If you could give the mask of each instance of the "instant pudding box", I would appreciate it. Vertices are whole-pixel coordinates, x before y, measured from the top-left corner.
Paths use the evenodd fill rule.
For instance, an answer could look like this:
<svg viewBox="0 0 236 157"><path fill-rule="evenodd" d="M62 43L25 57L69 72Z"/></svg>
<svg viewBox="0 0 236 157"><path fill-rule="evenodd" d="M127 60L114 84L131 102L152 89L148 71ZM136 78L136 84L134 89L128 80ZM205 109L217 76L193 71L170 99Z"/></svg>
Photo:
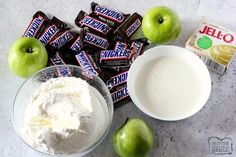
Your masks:
<svg viewBox="0 0 236 157"><path fill-rule="evenodd" d="M209 68L221 74L224 74L233 56L236 52L236 33L233 32L227 29L213 23L205 22L207 21L202 21L188 40L186 44L186 49L188 49L198 54Z"/></svg>

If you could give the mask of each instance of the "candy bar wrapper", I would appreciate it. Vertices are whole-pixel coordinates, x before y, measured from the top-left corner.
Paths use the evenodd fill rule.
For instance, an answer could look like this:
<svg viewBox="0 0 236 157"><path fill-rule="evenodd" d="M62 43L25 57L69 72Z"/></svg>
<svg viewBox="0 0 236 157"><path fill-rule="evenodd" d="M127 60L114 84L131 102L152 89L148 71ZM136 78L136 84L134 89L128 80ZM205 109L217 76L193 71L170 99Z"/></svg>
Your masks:
<svg viewBox="0 0 236 157"><path fill-rule="evenodd" d="M55 35L49 43L49 44L47 45L53 49L57 50L59 49L68 42L74 38L75 38L75 33L73 32L68 28L67 28L63 30L59 33Z"/></svg>
<svg viewBox="0 0 236 157"><path fill-rule="evenodd" d="M109 67L112 69L117 71L117 73L118 73L129 70L130 67L120 67L116 66L118 67Z"/></svg>
<svg viewBox="0 0 236 157"><path fill-rule="evenodd" d="M78 63L75 57L75 54L76 56L79 52L80 54L80 51L75 51L64 47L58 50L58 51L61 57L64 61L66 64L77 65L78 65Z"/></svg>
<svg viewBox="0 0 236 157"><path fill-rule="evenodd" d="M109 68L100 66L101 72L101 73L99 77L105 82L110 79L110 78L118 73L118 71L112 68Z"/></svg>
<svg viewBox="0 0 236 157"><path fill-rule="evenodd" d="M115 108L122 106L122 105L127 103L131 101L131 100L127 87L127 85L125 84L122 85L117 87L111 94L111 95L113 102Z"/></svg>
<svg viewBox="0 0 236 157"><path fill-rule="evenodd" d="M55 35L61 31L66 28L67 25L63 22L55 17L53 17L51 21L48 24L44 31L39 37L39 39L44 46L45 46L52 40Z"/></svg>
<svg viewBox="0 0 236 157"><path fill-rule="evenodd" d="M56 52L54 56L50 58L50 61L51 65L65 65L66 64L65 61L64 61L59 53L60 52Z"/></svg>
<svg viewBox="0 0 236 157"><path fill-rule="evenodd" d="M147 38L140 38L138 39L125 41L123 40L116 40L115 43L114 41L112 46L114 50L118 49L121 50L128 49L132 50L137 44L142 44L142 48L143 48L148 45L149 45Z"/></svg>
<svg viewBox="0 0 236 157"><path fill-rule="evenodd" d="M98 59L96 55L92 54L91 53L89 49L83 49L80 53L76 54L75 59L76 57L77 64L75 64L88 71L92 74L98 76L104 81L108 79L118 73L117 72L117 71L111 68L105 68L100 66L100 64L98 64Z"/></svg>
<svg viewBox="0 0 236 157"><path fill-rule="evenodd" d="M127 67L130 66L130 59L131 51L127 49L123 50L105 50L100 52L100 58L99 63L103 66L123 67Z"/></svg>
<svg viewBox="0 0 236 157"><path fill-rule="evenodd" d="M125 21L125 19L130 15L127 15L113 9L108 8L104 6L102 6L94 2L91 3L91 7L92 13L89 15L96 18L106 23L110 26L114 28L115 27L117 27Z"/></svg>
<svg viewBox="0 0 236 157"><path fill-rule="evenodd" d="M73 38L69 41L63 46L62 45L62 49L66 49L73 50L73 51L80 52L82 48L80 41L80 34L77 32L73 32Z"/></svg>
<svg viewBox="0 0 236 157"><path fill-rule="evenodd" d="M96 33L101 35L99 36L108 37L114 30L105 23L101 21L90 16L83 11L80 11L80 12L75 20L75 23L78 27L83 28L89 29L90 31L96 34Z"/></svg>
<svg viewBox="0 0 236 157"><path fill-rule="evenodd" d="M52 65L64 65L66 64L64 60L62 58L58 52L56 52L56 54L51 58L50 59ZM67 67L58 67L57 70L57 76L70 77L72 76L71 73L70 69Z"/></svg>
<svg viewBox="0 0 236 157"><path fill-rule="evenodd" d="M114 47L114 50L124 50L128 48L128 43L127 42L117 41L116 42L116 43Z"/></svg>
<svg viewBox="0 0 236 157"><path fill-rule="evenodd" d="M92 48L96 51L105 50L109 48L110 44L110 43L107 39L90 32L87 30L83 29L81 32L81 36L80 40L81 38L80 44L83 48L84 47L88 46Z"/></svg>
<svg viewBox="0 0 236 157"><path fill-rule="evenodd" d="M130 37L141 27L142 16L136 13L129 15L106 7L92 1L91 6L91 13L88 14L81 10L75 20L76 25L81 28L79 32L72 31L64 22L54 17L50 20L43 12L39 11L35 13L31 22L25 31L23 36L28 37L34 37L40 40L41 43L46 47L49 57L48 66L70 64L80 66L84 71L82 72L85 77L93 79L94 74L98 76L104 81L110 92L115 108L130 101L131 101L127 87L128 70L133 61L138 57L143 54L143 50L146 45L148 45L147 39L139 39L130 41ZM45 81L51 78L60 76L67 77L72 76L72 72L69 67L59 67L55 71L49 74L44 73L40 79L41 81Z"/></svg>
<svg viewBox="0 0 236 157"><path fill-rule="evenodd" d="M141 28L142 16L137 13L135 13L132 15L116 29L114 33L116 37L117 38L121 40L128 40L135 32L136 31L137 31L140 26Z"/></svg>
<svg viewBox="0 0 236 157"><path fill-rule="evenodd" d="M146 38L142 38L144 39L138 39L131 42L131 46L130 47L131 51L131 55L130 59L132 63L133 63L135 59L138 59L136 58L143 54L143 51L144 47L148 45L148 42Z"/></svg>
<svg viewBox="0 0 236 157"><path fill-rule="evenodd" d="M47 23L49 22L49 18L41 11L37 11L33 17L30 23L25 31L23 35L23 37L31 37L38 38L38 37L42 31L46 28Z"/></svg>
<svg viewBox="0 0 236 157"><path fill-rule="evenodd" d="M106 84L106 85L111 92L115 87L116 87L121 85L127 82L128 74L128 70L121 72L116 74L116 75L111 76L106 82L105 80Z"/></svg>
<svg viewBox="0 0 236 157"><path fill-rule="evenodd" d="M83 50L81 52L75 55L75 57L79 66L84 69L95 75L99 76L101 74L101 70L99 66L94 60L94 58Z"/></svg>

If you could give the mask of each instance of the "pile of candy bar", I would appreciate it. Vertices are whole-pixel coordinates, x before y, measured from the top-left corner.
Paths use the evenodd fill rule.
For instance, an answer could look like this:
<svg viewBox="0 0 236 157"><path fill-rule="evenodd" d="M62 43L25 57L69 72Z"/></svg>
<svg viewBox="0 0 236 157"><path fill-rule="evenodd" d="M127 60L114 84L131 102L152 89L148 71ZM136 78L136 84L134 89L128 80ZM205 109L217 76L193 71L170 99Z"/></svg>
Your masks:
<svg viewBox="0 0 236 157"><path fill-rule="evenodd" d="M48 66L53 65L70 64L79 66L94 74L99 76L106 84L111 93L113 101L115 105L125 102L130 99L126 84L128 73L128 69L134 60L143 53L144 46L148 45L147 39L143 38L135 40L130 40L130 38L134 33L141 26L142 16L136 13L132 14L124 14L92 2L91 5L91 13L88 14L81 10L75 20L75 24L80 28L78 32L67 27L67 24L55 17L49 18L41 11L36 12L31 21L23 36L28 37L33 37L39 39L46 48L48 52L49 60ZM70 76L70 72L65 68L58 71L58 76Z"/></svg>

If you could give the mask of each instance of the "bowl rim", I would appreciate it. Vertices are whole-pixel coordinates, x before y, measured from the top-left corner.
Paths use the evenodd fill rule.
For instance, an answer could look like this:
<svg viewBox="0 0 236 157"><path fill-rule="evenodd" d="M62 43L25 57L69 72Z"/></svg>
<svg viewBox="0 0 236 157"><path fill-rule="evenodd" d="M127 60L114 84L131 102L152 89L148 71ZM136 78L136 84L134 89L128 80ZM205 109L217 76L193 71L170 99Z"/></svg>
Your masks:
<svg viewBox="0 0 236 157"><path fill-rule="evenodd" d="M195 54L191 51L184 48L178 46L168 45L163 45L161 46L156 46L145 51L143 55L137 58L131 66L128 73L127 86L130 96L136 107L138 107L141 111L150 116L156 119L162 120L165 121L175 121L182 120L188 118L192 116L201 110L206 103L209 98L211 91L211 79L210 74L208 69L201 59ZM152 57L153 60L166 55L157 56L159 55L164 51L158 51L161 49L177 49L182 51L186 54L194 59L203 67L204 73L206 73L207 76L206 76L208 80L206 80L208 83L208 87L205 89L203 90L206 90L207 96L203 97L206 98L202 100L202 104L197 103L199 104L196 105L199 107L192 111L189 111L187 114L173 118L171 118L167 116L160 116L146 108L145 105L142 105L139 99L136 95L134 91L134 86L135 78L132 79L130 76L134 77L136 75L132 73L138 73L135 71L139 68L136 67L142 65L140 60L145 60L145 55L146 57L150 55L154 56ZM142 62L144 63L142 64L147 64L147 60ZM172 52L170 53L174 53L176 52Z"/></svg>
<svg viewBox="0 0 236 157"><path fill-rule="evenodd" d="M80 67L79 66L66 64L67 65L55 65L46 67L38 71L31 76L24 80L24 81L20 86L18 89L14 98L12 107L11 116L13 127L19 138L29 147L33 150L43 155L50 156L71 156L76 155L83 156L87 154L93 150L104 140L108 133L111 127L112 121L113 121L114 107L110 92L102 79L98 76ZM15 103L16 99L22 88L29 80L33 78L40 73L48 69L58 68L59 67L63 67L78 68L79 70L84 71L90 75L91 75L97 79L102 85L102 88L103 86L106 94L107 92L107 97L109 102L111 102L111 104L110 106L107 102L108 114L109 122L107 127L106 129L100 137L93 144L86 148L81 150L80 152L76 152L67 154L51 154L38 150L32 146L27 142L25 140L21 135L19 128L18 130L15 124L15 118L14 113ZM61 76L59 77L63 77L65 76Z"/></svg>

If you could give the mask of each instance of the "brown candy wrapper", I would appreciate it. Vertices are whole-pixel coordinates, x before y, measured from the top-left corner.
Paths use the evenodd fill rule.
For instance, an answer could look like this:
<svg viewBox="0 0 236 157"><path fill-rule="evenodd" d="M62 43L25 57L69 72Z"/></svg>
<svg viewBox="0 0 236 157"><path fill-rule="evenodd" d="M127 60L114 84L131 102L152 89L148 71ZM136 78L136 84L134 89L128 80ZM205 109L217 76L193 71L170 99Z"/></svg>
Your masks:
<svg viewBox="0 0 236 157"><path fill-rule="evenodd" d="M115 50L105 50L100 52L100 58L99 63L103 66L123 67L131 66L130 65L130 59L131 51L127 49L123 50L118 50L119 49Z"/></svg>
<svg viewBox="0 0 236 157"><path fill-rule="evenodd" d="M31 37L38 38L38 37L42 31L46 28L47 23L49 22L49 18L41 11L37 11L33 17L33 18L25 31L23 36L26 37Z"/></svg>
<svg viewBox="0 0 236 157"><path fill-rule="evenodd" d="M110 45L110 43L107 38L102 38L104 37L99 36L96 34L92 33L87 30L83 29L81 32L81 38L80 45L83 47L89 46L90 47L97 51L104 50L108 49Z"/></svg>
<svg viewBox="0 0 236 157"><path fill-rule="evenodd" d="M96 18L106 23L110 26L113 27L117 27L125 21L125 19L130 15L127 15L113 9L108 8L104 6L102 6L94 2L93 3L92 1L91 6L92 13L90 14L91 16Z"/></svg>
<svg viewBox="0 0 236 157"><path fill-rule="evenodd" d="M127 87L126 82L125 84L118 86L112 93L111 91L111 95L114 105L114 107L118 107L131 101L131 100Z"/></svg>
<svg viewBox="0 0 236 157"><path fill-rule="evenodd" d="M123 40L128 40L141 25L142 20L142 16L137 13L135 13L132 15L123 23L116 29L114 33L118 39Z"/></svg>
<svg viewBox="0 0 236 157"><path fill-rule="evenodd" d="M92 32L97 33L104 37L106 36L106 37L110 35L113 31L113 29L105 23L101 21L90 16L83 11L80 11L80 12L75 20L75 24L79 27L82 28L86 28L90 30Z"/></svg>
<svg viewBox="0 0 236 157"><path fill-rule="evenodd" d="M55 17L50 20L48 18L44 13L40 11L36 12L32 19L23 36L28 37L33 37L38 38L47 50L49 58L49 65L63 65L70 64L80 66L83 70L83 75L91 78L95 75L99 76L104 81L110 92L115 107L118 107L130 101L131 100L127 88L127 80L129 67L136 58L143 54L143 50L146 45L148 45L147 39L130 40L130 37L140 28L142 20L142 16L137 13L131 15L120 12L101 5L92 1L91 6L91 13L88 14L81 10L75 20L75 24L80 28L81 32L76 32L67 27L67 24ZM72 75L72 71L67 67L59 67L52 73L42 75L41 81L45 81L53 77L62 76L67 77Z"/></svg>
<svg viewBox="0 0 236 157"><path fill-rule="evenodd" d="M51 65L64 65L66 64L64 60L62 58L58 52L56 52L56 53L51 59L50 57ZM71 72L69 68L65 67L58 67L57 70L57 76L58 76L62 77L60 76L67 77L71 77Z"/></svg>
<svg viewBox="0 0 236 157"><path fill-rule="evenodd" d="M73 38L65 44L62 48L63 49L67 49L72 50L78 52L80 52L82 48L80 41L80 33L76 32L73 32Z"/></svg>
<svg viewBox="0 0 236 157"><path fill-rule="evenodd" d="M98 76L99 74L100 76L101 70L99 66L94 60L94 58L83 50L81 52L75 55L75 57L79 66L84 69L85 69L91 73Z"/></svg>
<svg viewBox="0 0 236 157"><path fill-rule="evenodd" d="M59 33L55 35L49 43L48 45L53 48L58 50L59 49L68 42L74 38L75 38L75 33L73 32L68 28L67 28L63 30Z"/></svg>
<svg viewBox="0 0 236 157"><path fill-rule="evenodd" d="M110 91L116 87L121 85L127 82L128 74L128 70L121 72L114 75L109 78L106 82L106 84L108 88Z"/></svg>
<svg viewBox="0 0 236 157"><path fill-rule="evenodd" d="M55 17L53 17L51 21L48 24L44 31L39 37L39 39L44 46L45 46L52 40L55 35L61 31L66 28L67 25L63 22Z"/></svg>

